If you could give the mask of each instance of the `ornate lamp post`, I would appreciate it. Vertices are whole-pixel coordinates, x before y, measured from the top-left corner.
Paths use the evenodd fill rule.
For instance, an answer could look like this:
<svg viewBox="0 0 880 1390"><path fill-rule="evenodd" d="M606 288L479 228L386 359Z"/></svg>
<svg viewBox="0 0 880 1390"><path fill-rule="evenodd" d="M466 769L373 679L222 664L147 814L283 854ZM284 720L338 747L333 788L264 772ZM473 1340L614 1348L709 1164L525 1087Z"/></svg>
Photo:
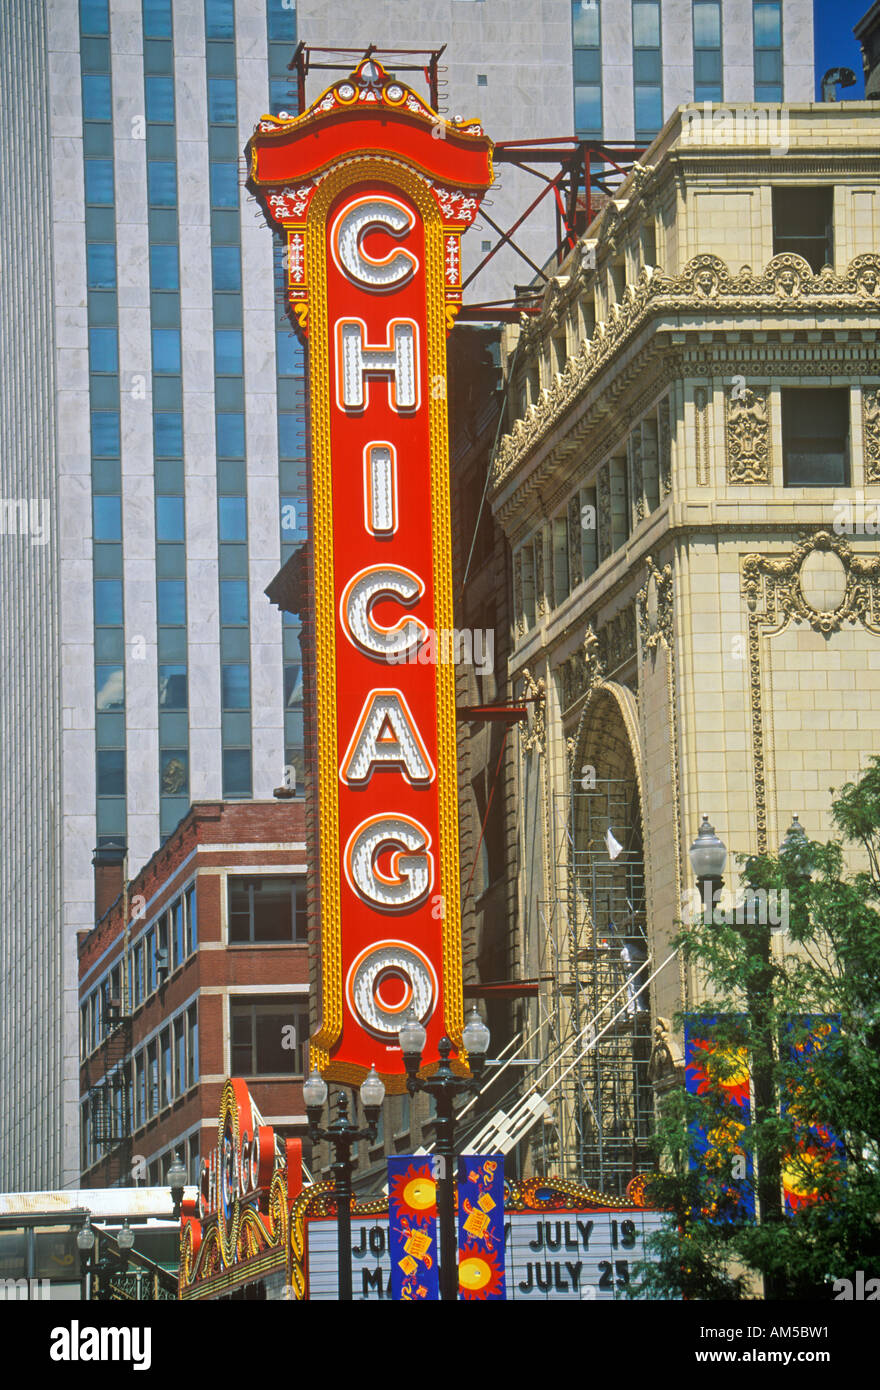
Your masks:
<svg viewBox="0 0 880 1390"><path fill-rule="evenodd" d="M115 1239L119 1252L117 1256L107 1255L96 1261L92 1258L96 1240L96 1233L91 1224L91 1214L87 1213L85 1221L78 1232L76 1238L80 1256L80 1271L83 1282L90 1275L100 1298L102 1279L107 1276L123 1274L127 1268L128 1254L134 1243L134 1234L126 1217Z"/></svg>
<svg viewBox="0 0 880 1390"><path fill-rule="evenodd" d="M339 1301L352 1301L352 1248L351 1244L352 1148L361 1139L375 1140L380 1110L385 1097L385 1087L373 1065L359 1089L366 1120L366 1128L358 1128L348 1119L348 1099L344 1090L339 1090L336 1097L338 1116L325 1130L319 1124L329 1088L318 1070L314 1069L302 1087L307 1112L309 1137L314 1141L325 1140L333 1146L335 1161L331 1166L337 1209L339 1283Z"/></svg>
<svg viewBox="0 0 880 1390"><path fill-rule="evenodd" d="M763 1131L763 1121L776 1114L778 1105L774 1078L773 977L769 913L760 910L760 900L750 880L746 889L742 931L749 961L757 961L757 968L749 967L746 988L747 1007L751 1025L755 1131L759 1137ZM705 817L690 853L691 861L704 904L721 888L726 850ZM758 1216L761 1223L772 1223L782 1220L781 1167L778 1149L759 1140L756 1149L758 1171L756 1187ZM779 856L800 876L809 878L808 841L796 815L779 849ZM771 1274L764 1277L764 1297L769 1300L778 1296L778 1282ZM749 859L744 867L748 878L753 860Z"/></svg>
<svg viewBox="0 0 880 1390"><path fill-rule="evenodd" d="M411 1009L398 1034L407 1074L407 1089L411 1095L422 1090L435 1098L437 1135L436 1152L439 1159L438 1212L440 1235L440 1293L442 1301L456 1301L458 1296L457 1250L454 1203L453 1164L455 1156L455 1125L454 1104L456 1096L477 1089L484 1068L491 1036L475 1005L463 1030L462 1041L469 1057L471 1075L467 1077L456 1076L448 1062L453 1045L445 1035L438 1044L440 1061L434 1073L424 1078L418 1075L427 1034L424 1028Z"/></svg>
<svg viewBox="0 0 880 1390"><path fill-rule="evenodd" d="M187 1171L180 1158L179 1153L175 1149L172 1159L172 1163L167 1174L167 1179L171 1192L174 1219L180 1220L182 1202L184 1194L187 1176Z"/></svg>

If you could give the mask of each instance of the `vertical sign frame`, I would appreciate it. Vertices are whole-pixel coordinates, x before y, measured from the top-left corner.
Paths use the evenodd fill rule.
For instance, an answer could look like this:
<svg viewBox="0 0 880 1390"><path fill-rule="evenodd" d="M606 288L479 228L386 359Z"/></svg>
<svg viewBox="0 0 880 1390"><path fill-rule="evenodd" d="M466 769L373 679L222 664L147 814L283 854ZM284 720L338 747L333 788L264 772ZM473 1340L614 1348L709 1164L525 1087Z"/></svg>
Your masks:
<svg viewBox="0 0 880 1390"><path fill-rule="evenodd" d="M461 302L460 240L492 180L491 144L476 121L446 121L369 57L293 121L263 117L248 145L251 190L286 238L289 306L297 330L308 342L311 431L314 781L317 797L318 912L321 946L321 1022L311 1041L312 1063L329 1079L357 1085L374 1062L391 1094L405 1091L405 1073L395 1033L409 1004L426 1026L429 1048L446 1032L461 1054L463 1007L454 668L439 636L453 628L445 338Z"/></svg>

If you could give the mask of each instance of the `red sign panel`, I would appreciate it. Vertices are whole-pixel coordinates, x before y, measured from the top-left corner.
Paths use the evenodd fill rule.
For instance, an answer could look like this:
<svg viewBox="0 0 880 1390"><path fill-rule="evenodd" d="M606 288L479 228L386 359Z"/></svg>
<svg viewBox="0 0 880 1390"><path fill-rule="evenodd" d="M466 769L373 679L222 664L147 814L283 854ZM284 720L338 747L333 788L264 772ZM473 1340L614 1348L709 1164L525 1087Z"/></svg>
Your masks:
<svg viewBox="0 0 880 1390"><path fill-rule="evenodd" d="M490 143L475 122L446 123L373 60L367 60L294 121L263 119L250 143L251 183L269 217L285 228L288 247L288 295L296 323L309 342L316 751L319 838L322 1020L312 1043L313 1062L329 1077L356 1083L374 1061L390 1091L403 1090L404 1069L396 1035L407 1009L412 1007L427 1029L430 1049L445 1032L458 1044L462 1026L460 918L451 579L445 338L461 298L460 239L492 179Z"/></svg>

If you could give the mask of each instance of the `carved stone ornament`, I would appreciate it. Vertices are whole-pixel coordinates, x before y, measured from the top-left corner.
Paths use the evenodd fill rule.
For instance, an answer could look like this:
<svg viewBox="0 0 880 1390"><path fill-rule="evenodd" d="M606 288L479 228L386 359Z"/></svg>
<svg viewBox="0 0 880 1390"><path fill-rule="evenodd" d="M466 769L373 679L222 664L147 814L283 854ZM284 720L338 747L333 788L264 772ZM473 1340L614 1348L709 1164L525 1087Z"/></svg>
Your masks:
<svg viewBox="0 0 880 1390"><path fill-rule="evenodd" d="M589 694L603 681L605 673L605 663L600 653L601 642L592 625L588 624L582 646L557 668L557 676L559 684L561 708L566 710L585 694Z"/></svg>
<svg viewBox="0 0 880 1390"><path fill-rule="evenodd" d="M880 483L880 386L873 387L864 387L862 392L863 412L863 442L866 483Z"/></svg>
<svg viewBox="0 0 880 1390"><path fill-rule="evenodd" d="M500 440L491 477L494 488L498 486L580 399L607 362L628 343L652 316L689 316L711 307L712 314L734 317L744 315L759 319L766 311L783 307L797 317L831 316L838 319L880 304L880 254L868 253L855 257L841 276L828 267L815 275L807 262L791 252L772 257L763 271L755 273L748 266L733 275L720 257L705 253L692 258L677 276L665 275L660 268L642 267L636 282L628 286L620 304L614 305L607 320L598 323L590 340L585 340L537 403ZM543 350L542 337L550 328L524 314L520 351ZM623 219L613 202L606 209L603 230L619 235ZM569 289L573 292L583 278L581 270Z"/></svg>
<svg viewBox="0 0 880 1390"><path fill-rule="evenodd" d="M729 483L767 484L770 480L770 451L769 386L745 386L741 380L735 380L726 395L727 419L726 423L727 477Z"/></svg>
<svg viewBox="0 0 880 1390"><path fill-rule="evenodd" d="M670 494L672 489L671 446L670 401L668 394L660 401L658 411L658 464L661 492L662 497Z"/></svg>
<svg viewBox="0 0 880 1390"><path fill-rule="evenodd" d="M654 1084L666 1082L673 1079L684 1082L685 1060L680 1048L672 1035L672 1025L668 1018L658 1017L655 1026L651 1053L648 1064L647 1073L648 1080Z"/></svg>
<svg viewBox="0 0 880 1390"><path fill-rule="evenodd" d="M855 554L845 539L826 530L805 536L790 554L776 558L760 554L749 554L742 559L742 583L748 611L748 649L755 812L758 853L766 852L767 842L766 781L763 708L762 633L772 637L785 629L790 621L807 623L816 631L827 636L839 630L843 624L861 622L866 629L880 637L880 555L863 556ZM822 553L834 557L831 563L821 561Z"/></svg>
<svg viewBox="0 0 880 1390"><path fill-rule="evenodd" d="M536 681L529 670L525 668L522 674L522 699L532 702L528 722L521 730L521 746L524 753L528 754L534 751L543 754L546 750L546 720L545 699L546 689L544 679L540 678Z"/></svg>
<svg viewBox="0 0 880 1390"><path fill-rule="evenodd" d="M643 654L656 648L661 640L670 651L672 647L672 622L673 618L672 597L673 582L672 567L668 564L659 570L651 556L647 556L646 563L648 573L646 583L637 595L636 603L640 641Z"/></svg>

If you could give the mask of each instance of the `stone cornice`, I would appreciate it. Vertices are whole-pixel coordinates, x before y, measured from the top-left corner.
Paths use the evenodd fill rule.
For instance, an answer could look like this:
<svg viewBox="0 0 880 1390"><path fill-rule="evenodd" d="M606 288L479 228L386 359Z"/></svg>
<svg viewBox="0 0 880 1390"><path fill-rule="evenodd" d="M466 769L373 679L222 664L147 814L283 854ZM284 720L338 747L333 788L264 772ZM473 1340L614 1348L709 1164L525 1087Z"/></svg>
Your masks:
<svg viewBox="0 0 880 1390"><path fill-rule="evenodd" d="M764 331L778 334L796 328L799 317L828 315L843 320L880 314L880 255L872 253L856 257L839 277L827 267L817 276L800 256L788 253L773 257L763 272L755 274L747 267L734 276L720 257L705 253L691 259L678 277L644 267L635 285L627 285L622 304L613 306L609 321L598 324L592 338L541 393L540 398L499 442L492 477L492 496L499 514L509 511L509 485L515 473L540 451L551 457L579 422L588 429L582 418L591 395L601 395L603 405L613 404L628 384L621 376L607 380L608 368L628 352L629 375L635 374L634 352L638 334L651 331L656 341L645 346L658 352L657 334L665 329L683 336L706 331L737 332L737 319L752 317ZM523 325L521 349L539 345L547 328L539 322ZM667 380L677 375L670 362L664 374ZM640 375L646 370L644 354L636 366ZM508 493L501 507L497 506L502 488ZM542 483L529 477L529 490ZM555 433L552 449L543 449ZM770 330L767 317L777 320ZM550 471L542 458L542 473Z"/></svg>

